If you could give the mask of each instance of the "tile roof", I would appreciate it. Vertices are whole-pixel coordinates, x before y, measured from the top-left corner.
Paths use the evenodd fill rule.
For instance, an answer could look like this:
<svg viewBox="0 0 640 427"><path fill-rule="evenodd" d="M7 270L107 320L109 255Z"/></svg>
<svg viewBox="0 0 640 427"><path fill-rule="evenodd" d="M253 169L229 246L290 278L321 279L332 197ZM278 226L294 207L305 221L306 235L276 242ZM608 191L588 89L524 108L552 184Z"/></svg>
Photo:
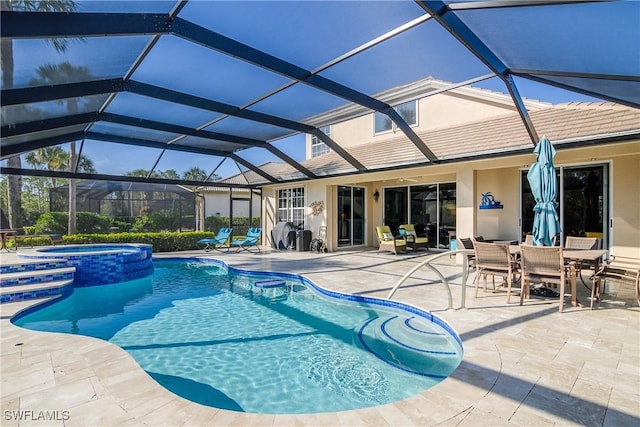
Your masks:
<svg viewBox="0 0 640 427"><path fill-rule="evenodd" d="M518 114L514 112L491 119L478 121L430 131L418 132L419 136L439 159L448 160L497 153L506 153L532 147L532 143ZM629 131L640 132L640 110L611 103L569 103L552 106L531 112L530 117L539 135L545 135L554 143L574 139L588 140L589 138ZM350 147L349 152L366 166L373 169L426 162L425 156L402 134L383 141ZM302 162L302 164L319 175L340 173L352 170L349 164L331 151L325 155Z"/></svg>
<svg viewBox="0 0 640 427"><path fill-rule="evenodd" d="M534 147L523 125L518 113L514 112L497 117L429 131L418 132L418 135L440 160L453 160L492 154L515 152ZM637 132L640 136L640 110L606 102L594 102L592 103L570 103L554 105L530 112L530 117L539 135L545 135L555 144L565 141L576 140L586 141L590 139L623 132ZM428 161L417 148L399 131L386 140L349 147L350 154L372 171L383 168L423 164ZM328 176L355 172L355 168L333 151L324 155L300 162L318 176ZM303 175L289 165L282 163L270 162L259 167L276 177L290 180L299 178L303 180ZM245 174L251 183L266 183L265 179L250 171ZM243 175L237 175L224 182L245 183L245 181L238 181Z"/></svg>

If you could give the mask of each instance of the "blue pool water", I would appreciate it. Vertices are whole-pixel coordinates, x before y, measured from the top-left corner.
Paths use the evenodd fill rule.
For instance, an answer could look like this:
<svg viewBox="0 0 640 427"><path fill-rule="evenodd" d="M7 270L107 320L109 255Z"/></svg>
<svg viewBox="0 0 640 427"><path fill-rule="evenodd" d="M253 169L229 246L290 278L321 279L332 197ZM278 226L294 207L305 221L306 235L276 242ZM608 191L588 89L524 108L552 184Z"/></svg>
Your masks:
<svg viewBox="0 0 640 427"><path fill-rule="evenodd" d="M122 347L159 383L174 393L204 405L244 412L281 414L330 412L374 406L407 398L433 386L452 373L462 360L462 348L457 334L439 318L413 308L401 309L398 303L338 294L321 289L306 279L292 275L278 275L234 270L219 262L193 260L156 260L154 275L138 280L107 285L76 288L69 297L14 319L15 324L30 329L78 334L101 338Z"/></svg>

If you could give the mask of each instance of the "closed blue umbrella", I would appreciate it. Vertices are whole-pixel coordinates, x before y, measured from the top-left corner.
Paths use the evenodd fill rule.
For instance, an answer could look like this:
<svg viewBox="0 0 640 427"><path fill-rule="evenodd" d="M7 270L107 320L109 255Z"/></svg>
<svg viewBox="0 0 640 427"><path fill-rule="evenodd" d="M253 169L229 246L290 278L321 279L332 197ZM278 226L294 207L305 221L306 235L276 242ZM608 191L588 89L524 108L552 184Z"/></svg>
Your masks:
<svg viewBox="0 0 640 427"><path fill-rule="evenodd" d="M553 240L556 235L560 233L561 229L557 208L558 204L556 200L558 193L558 188L553 160L556 151L547 137L543 136L535 147L534 152L537 156L537 160L531 167L527 176L536 204L534 208L535 215L532 233L534 245L539 246L553 246Z"/></svg>

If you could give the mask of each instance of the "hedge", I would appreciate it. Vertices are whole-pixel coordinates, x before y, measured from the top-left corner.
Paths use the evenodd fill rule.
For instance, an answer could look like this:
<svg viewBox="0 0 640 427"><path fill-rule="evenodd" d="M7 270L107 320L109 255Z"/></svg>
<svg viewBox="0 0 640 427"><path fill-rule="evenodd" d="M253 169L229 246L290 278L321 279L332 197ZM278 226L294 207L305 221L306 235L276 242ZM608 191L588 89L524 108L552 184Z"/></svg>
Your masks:
<svg viewBox="0 0 640 427"><path fill-rule="evenodd" d="M115 244L122 243L145 243L153 245L153 252L166 252L181 251L199 249L197 242L201 239L215 236L210 232L164 232L160 233L132 233L86 234L62 235L65 244L92 244L111 243ZM35 246L51 245L50 239L34 237L30 242ZM10 238L7 243L9 247L14 247L14 241Z"/></svg>
<svg viewBox="0 0 640 427"><path fill-rule="evenodd" d="M209 232L152 232L150 233L125 233L103 234L79 234L67 236L63 236L65 243L70 244L123 243L146 243L153 245L153 252L166 252L181 251L199 249L197 242L201 239L214 236Z"/></svg>

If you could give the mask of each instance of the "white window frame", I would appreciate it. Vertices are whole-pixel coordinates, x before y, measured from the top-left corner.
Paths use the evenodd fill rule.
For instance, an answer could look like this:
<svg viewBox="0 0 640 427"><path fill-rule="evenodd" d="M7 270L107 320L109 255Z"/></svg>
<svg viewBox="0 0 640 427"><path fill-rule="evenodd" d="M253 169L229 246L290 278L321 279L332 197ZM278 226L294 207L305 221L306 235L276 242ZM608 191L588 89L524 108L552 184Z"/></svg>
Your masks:
<svg viewBox="0 0 640 427"><path fill-rule="evenodd" d="M330 152L331 150L329 146L315 135L311 135L311 157L314 158ZM318 129L324 133L331 138L331 126L325 126Z"/></svg>
<svg viewBox="0 0 640 427"><path fill-rule="evenodd" d="M418 126L418 100L412 100L414 101L409 101L396 105L394 108L398 113L407 123L411 127ZM390 132L397 132L397 125L385 114L379 112L375 112L373 116L373 131L374 135L384 134ZM400 108L409 104L413 104L415 107L415 115L414 120L410 121L404 116ZM383 120L390 123L389 129L377 130L376 122L379 120Z"/></svg>
<svg viewBox="0 0 640 427"><path fill-rule="evenodd" d="M304 228L306 210L305 197L305 191L304 187L295 187L291 188L285 188L277 190L276 196L278 213L277 218L277 222L290 222L302 229Z"/></svg>

